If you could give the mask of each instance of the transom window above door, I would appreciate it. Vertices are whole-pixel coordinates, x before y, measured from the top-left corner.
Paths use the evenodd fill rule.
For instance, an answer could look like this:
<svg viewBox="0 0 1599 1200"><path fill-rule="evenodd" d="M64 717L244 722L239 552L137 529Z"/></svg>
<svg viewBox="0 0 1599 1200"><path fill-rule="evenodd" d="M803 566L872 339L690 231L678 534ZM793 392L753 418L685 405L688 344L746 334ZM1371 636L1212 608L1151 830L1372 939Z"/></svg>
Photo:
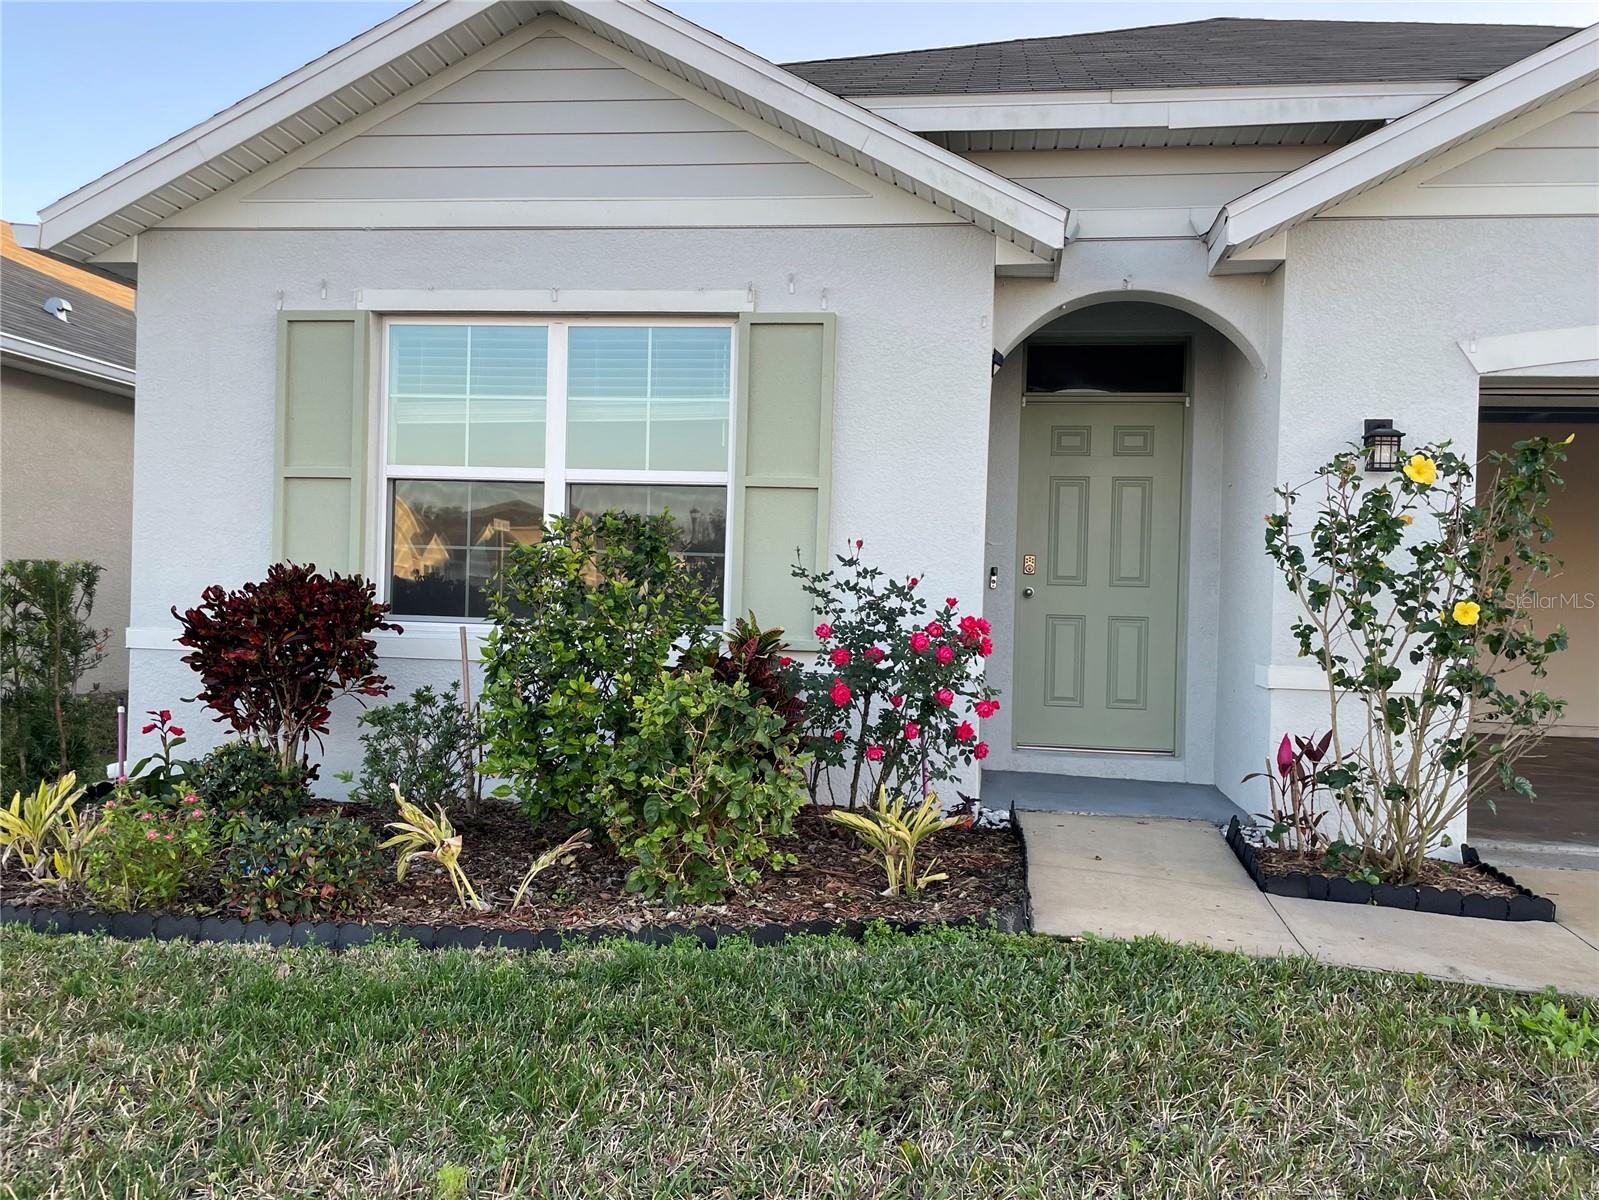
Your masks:
<svg viewBox="0 0 1599 1200"><path fill-rule="evenodd" d="M541 539L546 518L564 512L670 512L683 532L683 550L717 598L724 598L731 450L733 327L728 321L597 319L569 321L409 318L385 323L383 449L389 599L398 615L451 620L482 619L510 549Z"/></svg>
<svg viewBox="0 0 1599 1200"><path fill-rule="evenodd" d="M1185 342L1095 342L1032 340L1026 345L1026 391L1031 394L1181 394L1188 391Z"/></svg>

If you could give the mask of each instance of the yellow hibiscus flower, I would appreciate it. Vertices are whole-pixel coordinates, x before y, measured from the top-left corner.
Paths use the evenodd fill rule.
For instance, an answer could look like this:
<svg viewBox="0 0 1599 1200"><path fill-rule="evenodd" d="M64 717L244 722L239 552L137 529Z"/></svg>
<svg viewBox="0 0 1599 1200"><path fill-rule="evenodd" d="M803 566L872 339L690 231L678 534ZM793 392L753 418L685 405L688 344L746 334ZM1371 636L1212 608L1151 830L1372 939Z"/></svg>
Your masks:
<svg viewBox="0 0 1599 1200"><path fill-rule="evenodd" d="M1410 514L1406 513L1400 515L1399 519L1403 526L1411 526L1414 522L1414 517Z"/></svg>
<svg viewBox="0 0 1599 1200"><path fill-rule="evenodd" d="M1407 478L1423 487L1429 487L1436 481L1437 475L1436 462L1425 455L1418 453L1410 458L1403 468L1403 472Z"/></svg>
<svg viewBox="0 0 1599 1200"><path fill-rule="evenodd" d="M1456 602L1452 611L1452 619L1458 624L1465 626L1475 626L1478 622L1480 614L1480 604L1468 600Z"/></svg>

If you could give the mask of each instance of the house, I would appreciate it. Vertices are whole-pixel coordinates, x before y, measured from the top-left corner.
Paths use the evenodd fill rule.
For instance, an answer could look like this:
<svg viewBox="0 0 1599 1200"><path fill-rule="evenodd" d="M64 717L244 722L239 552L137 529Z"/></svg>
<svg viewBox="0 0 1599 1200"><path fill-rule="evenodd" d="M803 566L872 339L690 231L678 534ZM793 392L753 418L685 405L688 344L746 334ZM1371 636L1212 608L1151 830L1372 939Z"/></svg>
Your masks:
<svg viewBox="0 0 1599 1200"><path fill-rule="evenodd" d="M1288 636L1291 603L1262 550L1262 521L1277 482L1302 480L1376 420L1471 453L1509 420L1528 428L1592 419L1599 387L1599 29L1232 19L776 66L665 10L637 0L424 1L45 209L40 243L62 257L137 270L142 297L131 648L135 708L193 694L168 611L213 583L239 584L282 555L375 577L407 627L381 647L399 689L455 675L458 625L475 623L499 555L555 512L624 506L692 514L692 549L724 583L726 609L806 631L812 619L788 569L859 536L882 565L983 609L996 628L991 673L1007 704L985 727L991 771L1211 785L1255 809L1239 783L1283 733L1326 726L1326 699ZM1593 612L1572 612L1589 665L1570 680L1576 733L1594 734ZM346 713L326 760L351 764L354 726ZM1592 545L1592 503L1567 515Z"/></svg>
<svg viewBox="0 0 1599 1200"><path fill-rule="evenodd" d="M124 639L129 617L134 441L134 291L127 283L19 245L11 224L0 221L0 481L0 554L5 558L86 559L104 568L90 620L109 631L103 660L81 683L115 691L127 688L128 662Z"/></svg>

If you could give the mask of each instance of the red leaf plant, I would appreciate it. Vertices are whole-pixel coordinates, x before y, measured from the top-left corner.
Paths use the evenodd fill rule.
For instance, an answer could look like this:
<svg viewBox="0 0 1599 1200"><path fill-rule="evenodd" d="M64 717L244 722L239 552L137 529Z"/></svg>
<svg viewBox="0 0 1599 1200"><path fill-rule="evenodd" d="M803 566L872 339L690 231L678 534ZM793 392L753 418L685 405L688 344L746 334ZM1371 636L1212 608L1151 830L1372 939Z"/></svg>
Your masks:
<svg viewBox="0 0 1599 1200"><path fill-rule="evenodd" d="M387 621L388 606L375 600L375 586L358 576L321 575L312 564L277 563L269 568L265 579L228 592L216 584L205 589L199 605L182 613L171 609L183 628L178 643L192 650L181 660L201 676L202 686L196 698L218 713L214 720L227 723L243 738L272 748L286 766L307 755L309 741L326 733L333 701L344 695L384 697L392 687L376 669L376 643L367 635L376 630L401 632L401 627Z"/></svg>

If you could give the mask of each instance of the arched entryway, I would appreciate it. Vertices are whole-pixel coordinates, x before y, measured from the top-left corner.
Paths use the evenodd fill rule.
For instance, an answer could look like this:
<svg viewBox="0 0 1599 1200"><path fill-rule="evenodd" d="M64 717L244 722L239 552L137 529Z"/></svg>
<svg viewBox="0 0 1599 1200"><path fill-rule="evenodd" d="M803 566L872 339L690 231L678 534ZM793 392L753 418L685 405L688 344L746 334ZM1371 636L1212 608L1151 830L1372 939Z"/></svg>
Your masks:
<svg viewBox="0 0 1599 1200"><path fill-rule="evenodd" d="M1260 542L1260 516L1271 504L1277 408L1259 353L1233 324L1204 319L1178 297L1085 296L1030 328L995 376L992 395L987 536L992 591L988 610L1011 656L991 665L1008 698L989 766L1001 770L1214 785L1219 761L1231 764L1249 741L1259 744L1267 724L1266 696L1254 681L1254 664L1268 661L1272 582Z"/></svg>

